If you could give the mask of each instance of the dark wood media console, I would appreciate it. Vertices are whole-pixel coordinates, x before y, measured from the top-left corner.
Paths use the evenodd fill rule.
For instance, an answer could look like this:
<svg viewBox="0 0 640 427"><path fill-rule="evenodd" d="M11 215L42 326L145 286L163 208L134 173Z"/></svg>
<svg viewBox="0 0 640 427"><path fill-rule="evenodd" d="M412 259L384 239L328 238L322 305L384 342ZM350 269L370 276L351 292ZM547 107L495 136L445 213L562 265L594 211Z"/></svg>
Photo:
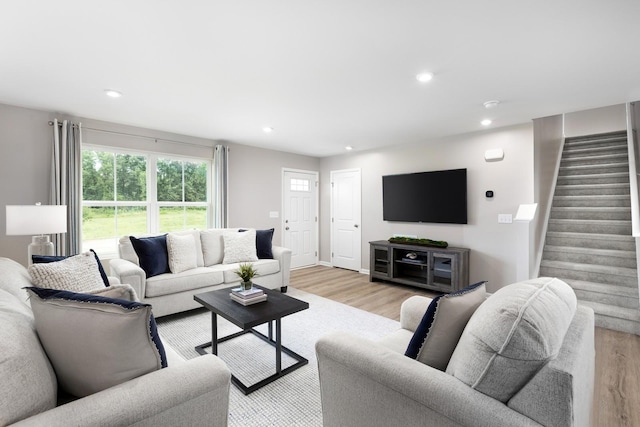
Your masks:
<svg viewBox="0 0 640 427"><path fill-rule="evenodd" d="M370 242L370 282L381 280L418 287L444 293L450 293L464 288L469 285L469 248L441 248L404 244L391 243L385 240Z"/></svg>

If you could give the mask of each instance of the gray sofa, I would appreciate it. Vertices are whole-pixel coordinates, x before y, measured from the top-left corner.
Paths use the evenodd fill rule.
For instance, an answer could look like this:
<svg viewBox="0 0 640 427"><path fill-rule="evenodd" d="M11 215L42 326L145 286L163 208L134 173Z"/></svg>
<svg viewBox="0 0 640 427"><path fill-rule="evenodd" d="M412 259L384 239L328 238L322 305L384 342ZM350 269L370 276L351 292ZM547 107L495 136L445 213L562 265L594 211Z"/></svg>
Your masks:
<svg viewBox="0 0 640 427"><path fill-rule="evenodd" d="M224 232L238 233L239 228L228 229L191 230L175 233L181 235L193 234L196 245L197 264L195 268L177 273L166 273L147 278L145 273L139 265L139 261L128 235L119 239L119 258L110 260L111 274L121 282L133 286L141 302L151 304L156 317L177 313L201 307L193 298L193 294L230 287L240 283L240 279L234 272L240 263L223 264L224 254ZM273 259L263 259L253 262L259 274L254 280L257 284L272 289L280 288L285 292L289 283L291 259L291 249L272 245ZM150 237L148 235L134 237Z"/></svg>
<svg viewBox="0 0 640 427"><path fill-rule="evenodd" d="M0 351L0 426L150 426L193 425L226 426L228 417L230 373L225 363L215 356L209 355L185 361L164 342L168 366L88 396L70 401L59 392L55 373L36 332L34 319L24 287L32 286L28 272L23 266L7 258L0 258Z"/></svg>
<svg viewBox="0 0 640 427"><path fill-rule="evenodd" d="M477 363L476 354L454 354L446 373L403 355L431 300L430 298L414 296L405 301L401 308L401 328L378 343L343 332L332 333L320 339L316 346L320 379L324 427L342 426L470 426L568 426L585 427L591 425L591 411L593 398L595 361L594 338L594 315L592 309L578 305L572 318L567 321L568 326L563 341L558 341L559 355L549 361L508 400L503 402L479 391L449 373L454 356L465 365ZM493 294L481 304L474 316L479 315L479 309L497 295ZM493 324L481 325L492 333ZM474 319L473 316L463 333L463 337ZM508 378L513 372L503 372Z"/></svg>

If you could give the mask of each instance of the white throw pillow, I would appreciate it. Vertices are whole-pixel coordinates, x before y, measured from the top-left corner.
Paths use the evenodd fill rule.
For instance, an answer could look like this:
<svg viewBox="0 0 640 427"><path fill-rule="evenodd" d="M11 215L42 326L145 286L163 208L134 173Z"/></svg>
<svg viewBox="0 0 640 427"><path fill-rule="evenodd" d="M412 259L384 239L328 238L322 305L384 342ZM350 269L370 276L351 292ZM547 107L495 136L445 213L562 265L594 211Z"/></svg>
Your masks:
<svg viewBox="0 0 640 427"><path fill-rule="evenodd" d="M197 258L196 245L194 237L192 234L188 234L180 235L172 233L167 234L167 247L169 267L172 273L179 273L188 270L193 269L197 267Z"/></svg>
<svg viewBox="0 0 640 427"><path fill-rule="evenodd" d="M94 255L89 252L84 253L55 262L36 264L31 265L28 270L32 280L33 285L43 288L65 290L82 293L98 289L104 289L105 285L99 271L98 265Z"/></svg>
<svg viewBox="0 0 640 427"><path fill-rule="evenodd" d="M201 230L200 236L204 261L204 266L210 266L220 264L222 264L224 257L224 242L223 235L229 231L222 229Z"/></svg>
<svg viewBox="0 0 640 427"><path fill-rule="evenodd" d="M256 230L249 230L245 232L227 232L223 234L224 246L224 255L223 264L229 264L241 262L253 262L258 261L256 246Z"/></svg>

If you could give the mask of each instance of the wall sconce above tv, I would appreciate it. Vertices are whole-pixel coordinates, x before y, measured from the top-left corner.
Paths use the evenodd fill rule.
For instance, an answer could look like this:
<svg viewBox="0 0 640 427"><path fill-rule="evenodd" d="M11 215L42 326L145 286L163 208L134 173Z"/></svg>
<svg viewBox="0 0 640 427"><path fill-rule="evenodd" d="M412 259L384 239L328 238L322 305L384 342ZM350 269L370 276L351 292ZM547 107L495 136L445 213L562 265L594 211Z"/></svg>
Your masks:
<svg viewBox="0 0 640 427"><path fill-rule="evenodd" d="M388 221L428 223L440 223L467 224L467 169L455 169L451 170L434 171L382 176L383 190L383 220Z"/></svg>

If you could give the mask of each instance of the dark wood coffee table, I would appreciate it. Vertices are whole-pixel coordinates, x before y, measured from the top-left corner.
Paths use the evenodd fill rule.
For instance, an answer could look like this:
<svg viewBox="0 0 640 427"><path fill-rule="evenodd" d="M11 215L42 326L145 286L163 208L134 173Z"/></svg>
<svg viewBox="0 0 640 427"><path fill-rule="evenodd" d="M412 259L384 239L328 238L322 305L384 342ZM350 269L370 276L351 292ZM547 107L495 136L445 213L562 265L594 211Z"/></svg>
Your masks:
<svg viewBox="0 0 640 427"><path fill-rule="evenodd" d="M282 345L281 340L281 319L285 316L310 308L308 303L294 298L277 291L254 285L264 291L268 296L266 301L247 306L242 305L232 300L229 295L231 288L213 291L194 295L195 300L211 311L212 328L212 338L211 342L196 346L195 350L202 355L207 354L205 348L212 347L212 354L218 355L218 344L237 337L247 333L251 333L276 348L276 373L252 385L247 386L232 374L231 381L246 395L307 364L308 360ZM217 318L218 314L242 329L240 332L220 338L217 335ZM282 370L281 361L283 352L298 362ZM268 322L268 336L252 328ZM273 325L275 321L275 341L273 335Z"/></svg>

